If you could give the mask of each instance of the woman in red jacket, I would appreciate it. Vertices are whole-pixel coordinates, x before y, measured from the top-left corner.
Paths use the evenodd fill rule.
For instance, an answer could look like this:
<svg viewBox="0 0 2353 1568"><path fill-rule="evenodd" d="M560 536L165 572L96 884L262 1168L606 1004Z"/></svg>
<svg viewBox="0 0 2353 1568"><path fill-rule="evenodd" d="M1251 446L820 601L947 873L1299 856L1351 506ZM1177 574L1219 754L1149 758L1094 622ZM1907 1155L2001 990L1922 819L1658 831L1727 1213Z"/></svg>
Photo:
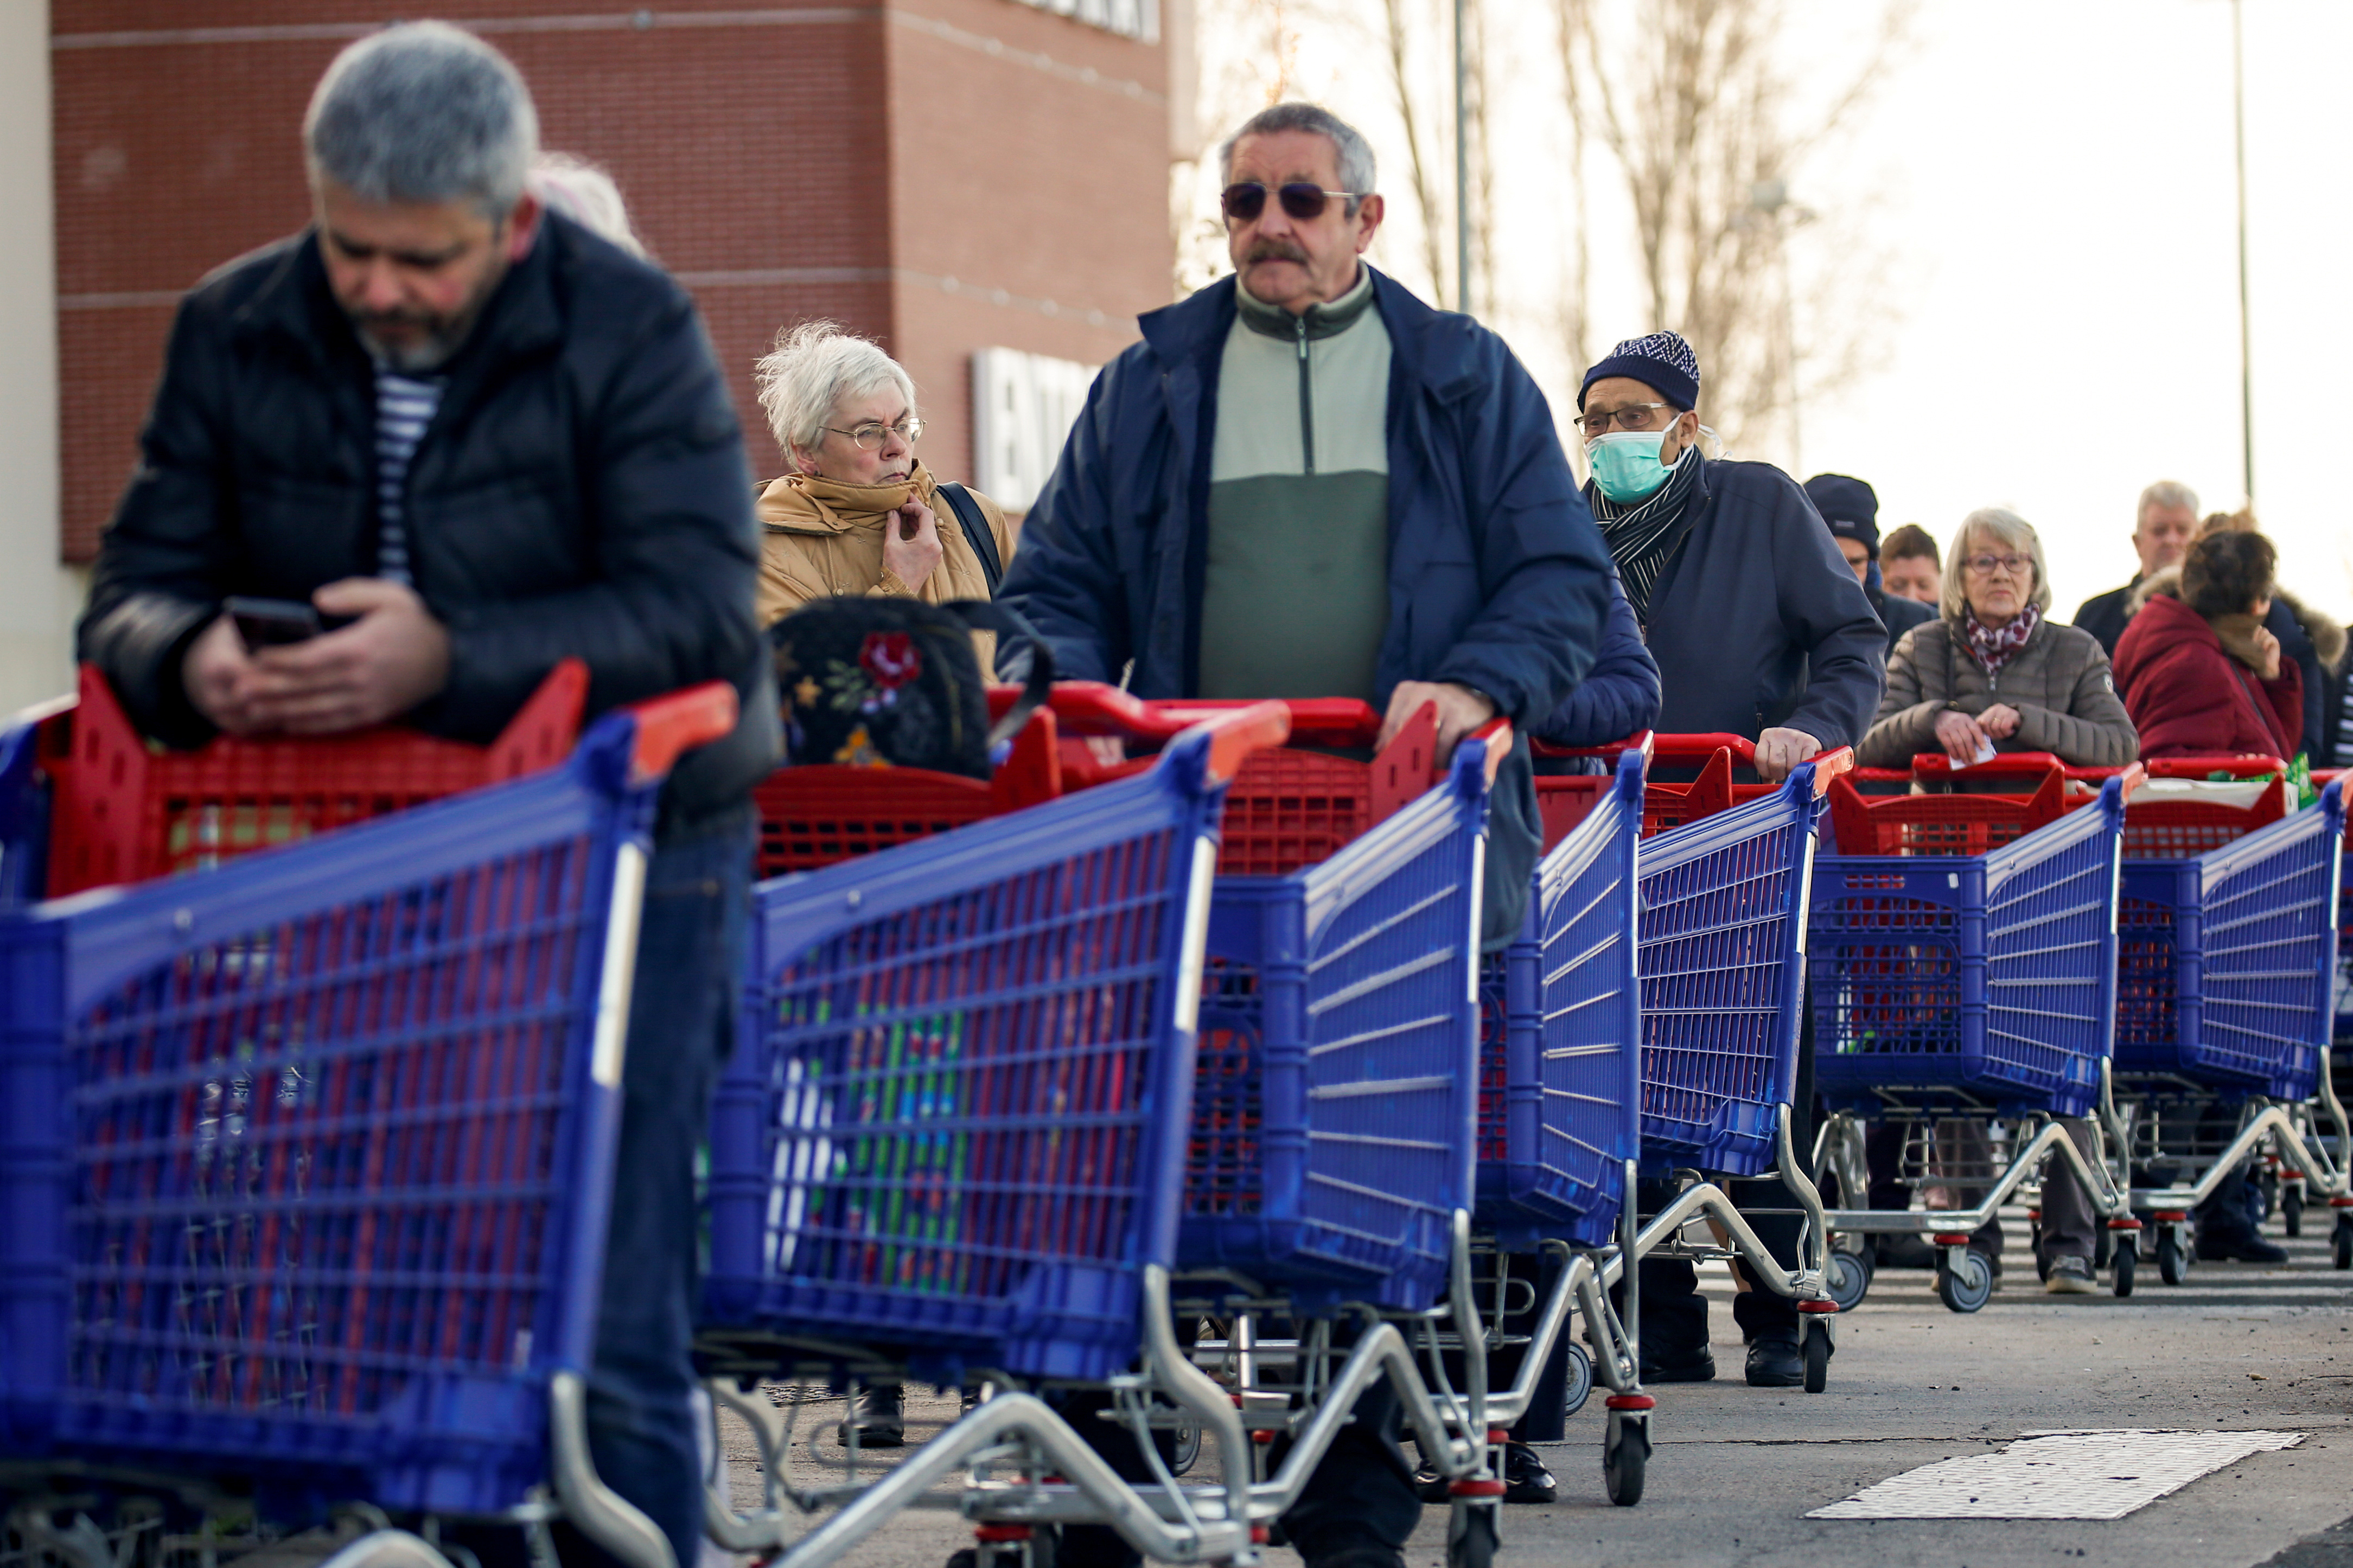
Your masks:
<svg viewBox="0 0 2353 1568"><path fill-rule="evenodd" d="M2282 660L2279 642L2261 624L2270 608L2276 556L2273 545L2260 534L2228 531L2199 539L2184 560L2177 589L2155 593L2134 617L2116 648L2115 670L2127 710L2140 734L2142 758L2257 754L2291 758L2302 742L2303 706L2300 671L2295 662Z"/></svg>

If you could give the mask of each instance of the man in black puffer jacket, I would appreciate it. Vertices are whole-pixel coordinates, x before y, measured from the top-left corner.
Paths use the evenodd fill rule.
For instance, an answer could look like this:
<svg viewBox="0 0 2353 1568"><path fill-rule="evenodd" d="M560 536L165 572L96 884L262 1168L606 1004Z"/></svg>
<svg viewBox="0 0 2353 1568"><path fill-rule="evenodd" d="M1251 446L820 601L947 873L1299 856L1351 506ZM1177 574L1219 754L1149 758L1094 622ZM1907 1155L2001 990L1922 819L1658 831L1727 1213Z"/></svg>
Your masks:
<svg viewBox="0 0 2353 1568"><path fill-rule="evenodd" d="M692 1159L731 1017L754 825L747 792L776 758L777 713L753 609L757 556L749 473L727 389L688 296L659 270L536 205L523 189L537 135L530 94L512 65L478 38L436 23L378 32L340 56L318 88L305 128L317 218L311 230L227 266L182 305L133 478L106 533L78 641L149 735L183 747L229 733L332 733L396 719L459 741L488 741L563 657L587 662L592 713L716 678L736 684L743 711L736 732L681 759L665 789L647 885L622 1088L625 1108L587 1415L596 1470L664 1529L681 1563L695 1560L701 1495L687 1356L695 1236ZM221 605L237 594L304 601L348 625L295 646L248 653Z"/></svg>

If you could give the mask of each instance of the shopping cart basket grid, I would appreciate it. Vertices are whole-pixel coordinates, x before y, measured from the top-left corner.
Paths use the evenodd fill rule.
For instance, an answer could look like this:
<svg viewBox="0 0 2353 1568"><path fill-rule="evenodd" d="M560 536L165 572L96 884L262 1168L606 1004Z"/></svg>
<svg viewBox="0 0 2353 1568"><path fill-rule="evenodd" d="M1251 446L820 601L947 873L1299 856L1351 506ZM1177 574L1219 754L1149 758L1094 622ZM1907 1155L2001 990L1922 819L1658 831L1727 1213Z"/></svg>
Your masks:
<svg viewBox="0 0 2353 1568"><path fill-rule="evenodd" d="M1178 982L1187 963L1188 895L1209 864L1218 788L1207 779L1208 739L1176 742L1154 771L826 869L760 885L744 1047L723 1078L713 1134L706 1336L740 1331L876 1345L925 1375L955 1376L965 1363L1042 1376L1101 1377L1135 1355L1138 1268L1168 1254L1176 1184L1166 1177L1189 1101L1191 1009Z"/></svg>
<svg viewBox="0 0 2353 1568"><path fill-rule="evenodd" d="M1458 749L1447 784L1430 789L1321 864L1281 877L1219 877L1212 912L1179 1261L1186 1268L1232 1268L1291 1293L1306 1311L1320 1311L1344 1297L1419 1310L1433 1301L1446 1280L1452 1211L1470 1205L1477 1090L1477 908L1490 743L1477 738Z"/></svg>
<svg viewBox="0 0 2353 1568"><path fill-rule="evenodd" d="M1773 793L1645 840L1641 853L1640 942L1642 1003L1642 1134L1645 1161L1752 1174L1773 1163L1774 1108L1788 1099L1794 1066L1798 981L1813 825L1820 809L1812 765L1807 763Z"/></svg>
<svg viewBox="0 0 2353 1568"><path fill-rule="evenodd" d="M64 1107L52 1126L11 1132L12 1221L0 1243L0 1309L8 1323L0 1387L0 1443L155 1468L218 1466L387 1507L477 1510L512 1507L546 1479L550 1379L586 1364L617 1101L617 1058L595 1053L617 864L650 824L651 786L622 784L637 731L618 716L597 726L565 768L375 820L204 873L17 910L0 922L13 1051L0 1068L0 1092Z"/></svg>

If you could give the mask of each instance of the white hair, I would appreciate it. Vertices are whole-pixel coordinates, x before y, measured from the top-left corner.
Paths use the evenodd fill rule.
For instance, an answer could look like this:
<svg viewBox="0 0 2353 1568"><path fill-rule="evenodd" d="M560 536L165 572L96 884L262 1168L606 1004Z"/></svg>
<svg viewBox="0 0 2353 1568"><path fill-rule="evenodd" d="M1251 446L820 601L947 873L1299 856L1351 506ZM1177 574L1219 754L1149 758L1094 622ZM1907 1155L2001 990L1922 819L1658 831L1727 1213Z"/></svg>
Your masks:
<svg viewBox="0 0 2353 1568"><path fill-rule="evenodd" d="M1219 145L1219 155L1221 184L1230 183L1235 147L1244 137L1298 132L1325 136L1335 148L1338 176L1344 188L1353 194L1345 207L1352 216L1360 204L1356 198L1375 193L1377 175L1375 157L1369 143L1355 128L1322 106L1296 101L1274 105L1255 114Z"/></svg>
<svg viewBox="0 0 2353 1568"><path fill-rule="evenodd" d="M470 199L493 219L502 219L522 195L538 145L538 121L529 90L511 60L477 37L445 23L429 21L394 26L354 43L337 57L319 81L305 116L303 134L311 182L331 181L365 202L432 204Z"/></svg>
<svg viewBox="0 0 2353 1568"><path fill-rule="evenodd" d="M526 186L543 205L564 215L634 256L643 258L646 250L633 232L622 195L609 172L594 163L566 153L545 153L532 164Z"/></svg>
<svg viewBox="0 0 2353 1568"><path fill-rule="evenodd" d="M2012 550L2024 550L2031 558L2034 574L2034 586L2027 596L2038 611L2048 612L2052 597L2044 552L2036 531L2021 515L2007 508L1990 507L1974 510L1964 519L1953 539L1947 556L1948 569L1943 577L1940 609L1946 620L1957 627L1962 622L1967 607L1966 591L1967 560L1973 548L1973 536L1984 536Z"/></svg>
<svg viewBox="0 0 2353 1568"><path fill-rule="evenodd" d="M910 417L916 414L915 387L902 367L873 342L849 333L833 321L808 321L779 331L774 348L755 363L757 395L777 444L789 457L797 452L813 452L821 443L828 420L841 399L868 397L889 385L903 395Z"/></svg>
<svg viewBox="0 0 2353 1568"><path fill-rule="evenodd" d="M2136 512L2136 525L2137 529L2150 508L2185 509L2194 514L2199 511L2200 503L2197 492L2187 485L2175 480L2160 480L2149 485L2141 492Z"/></svg>

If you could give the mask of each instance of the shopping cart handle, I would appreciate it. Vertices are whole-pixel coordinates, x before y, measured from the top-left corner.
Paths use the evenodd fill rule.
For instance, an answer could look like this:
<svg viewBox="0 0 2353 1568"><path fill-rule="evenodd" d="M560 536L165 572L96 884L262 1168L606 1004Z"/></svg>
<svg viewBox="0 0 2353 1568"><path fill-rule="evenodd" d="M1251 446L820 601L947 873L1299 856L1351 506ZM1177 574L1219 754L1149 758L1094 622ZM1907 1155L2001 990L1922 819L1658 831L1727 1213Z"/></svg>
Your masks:
<svg viewBox="0 0 2353 1568"><path fill-rule="evenodd" d="M1594 747L1569 747L1554 744L1533 736L1529 737L1533 755L1548 758L1597 758L1612 760L1630 752L1637 752L1647 762L1653 754L1656 737L1651 731L1642 730L1619 741Z"/></svg>
<svg viewBox="0 0 2353 1568"><path fill-rule="evenodd" d="M1854 766L1854 754L1851 747L1841 746L1818 753L1807 761L1813 769L1812 788L1815 798L1821 799L1827 795L1833 779L1852 770Z"/></svg>
<svg viewBox="0 0 2353 1568"><path fill-rule="evenodd" d="M1281 701L1268 700L1218 714L1206 720L1200 727L1209 733L1209 745L1205 770L1205 784L1229 783L1248 758L1256 752L1282 745L1291 733L1292 717L1288 707Z"/></svg>
<svg viewBox="0 0 2353 1568"><path fill-rule="evenodd" d="M683 752L724 737L733 730L738 715L738 698L733 686L724 681L710 681L624 707L637 726L630 766L632 784L642 786L664 778Z"/></svg>
<svg viewBox="0 0 2353 1568"><path fill-rule="evenodd" d="M1501 765L1513 750L1514 737L1510 721L1500 716L1491 720L1472 732L1465 740L1480 742L1484 745L1483 766L1487 786L1492 791Z"/></svg>
<svg viewBox="0 0 2353 1568"><path fill-rule="evenodd" d="M1653 737L1652 755L1658 759L1704 762L1718 750L1729 750L1736 763L1750 764L1755 762L1755 742L1746 737L1726 732L1696 734L1658 734Z"/></svg>

